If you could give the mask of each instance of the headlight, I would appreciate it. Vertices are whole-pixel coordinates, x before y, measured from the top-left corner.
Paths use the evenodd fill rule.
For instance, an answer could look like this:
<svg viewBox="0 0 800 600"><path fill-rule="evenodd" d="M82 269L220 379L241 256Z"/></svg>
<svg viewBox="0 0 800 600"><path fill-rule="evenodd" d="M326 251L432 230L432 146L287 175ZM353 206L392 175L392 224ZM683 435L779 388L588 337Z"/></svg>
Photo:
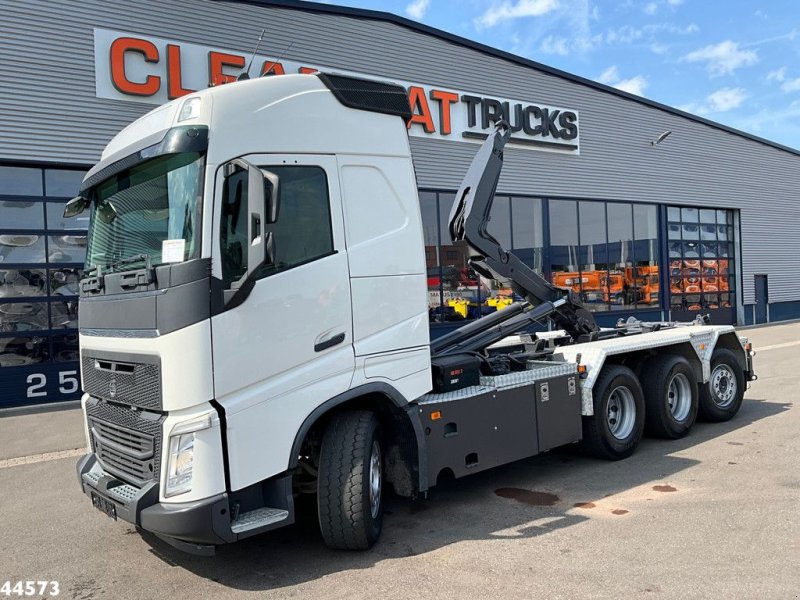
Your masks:
<svg viewBox="0 0 800 600"><path fill-rule="evenodd" d="M173 428L169 440L169 453L167 469L167 480L164 496L168 497L186 493L192 489L193 468L196 432L211 427L210 413L200 418L178 424Z"/></svg>
<svg viewBox="0 0 800 600"><path fill-rule="evenodd" d="M183 104L176 122L180 122L198 117L200 112L202 101L201 97L195 97L187 99Z"/></svg>

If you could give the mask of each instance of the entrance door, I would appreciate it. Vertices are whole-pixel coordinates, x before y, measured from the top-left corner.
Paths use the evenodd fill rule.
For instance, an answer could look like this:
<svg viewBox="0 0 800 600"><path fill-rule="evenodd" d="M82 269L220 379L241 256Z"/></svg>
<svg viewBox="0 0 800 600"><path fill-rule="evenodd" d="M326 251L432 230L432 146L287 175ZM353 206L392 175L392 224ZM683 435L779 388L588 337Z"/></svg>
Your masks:
<svg viewBox="0 0 800 600"><path fill-rule="evenodd" d="M768 313L767 309L768 297L768 276L765 274L755 274L755 298L756 302L755 309L755 323L758 324L768 322Z"/></svg>

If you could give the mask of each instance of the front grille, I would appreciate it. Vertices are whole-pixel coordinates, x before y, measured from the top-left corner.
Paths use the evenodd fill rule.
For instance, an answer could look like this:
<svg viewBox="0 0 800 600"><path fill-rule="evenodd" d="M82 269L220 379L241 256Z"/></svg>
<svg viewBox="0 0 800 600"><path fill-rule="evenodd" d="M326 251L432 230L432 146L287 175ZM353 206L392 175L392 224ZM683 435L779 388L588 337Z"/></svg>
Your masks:
<svg viewBox="0 0 800 600"><path fill-rule="evenodd" d="M140 487L150 481L158 479L160 465L162 442L162 424L165 418L163 415L141 411L95 399L91 399L86 406L92 449L97 455L104 470L124 481Z"/></svg>
<svg viewBox="0 0 800 600"><path fill-rule="evenodd" d="M140 357L135 361L118 360L116 356L110 354L106 355L83 356L82 363L84 390L92 396L153 410L160 410L162 406L161 397L161 383L160 362L158 357ZM142 360L151 361L146 363Z"/></svg>

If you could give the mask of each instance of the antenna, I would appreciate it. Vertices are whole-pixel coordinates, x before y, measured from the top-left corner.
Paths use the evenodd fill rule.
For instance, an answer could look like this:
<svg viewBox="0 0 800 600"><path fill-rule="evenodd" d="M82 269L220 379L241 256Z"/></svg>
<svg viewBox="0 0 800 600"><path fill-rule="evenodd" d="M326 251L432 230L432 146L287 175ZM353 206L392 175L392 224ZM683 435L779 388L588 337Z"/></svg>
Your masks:
<svg viewBox="0 0 800 600"><path fill-rule="evenodd" d="M273 61L272 62L272 66L273 66L281 62L293 45L293 41L288 44L288 45L277 58ZM269 71L268 73L265 73L265 75L269 75Z"/></svg>
<svg viewBox="0 0 800 600"><path fill-rule="evenodd" d="M258 51L261 42L265 33L265 29L262 29L256 45L250 60L246 68L246 70L237 77L237 80L246 80L250 78L249 74L252 63Z"/></svg>

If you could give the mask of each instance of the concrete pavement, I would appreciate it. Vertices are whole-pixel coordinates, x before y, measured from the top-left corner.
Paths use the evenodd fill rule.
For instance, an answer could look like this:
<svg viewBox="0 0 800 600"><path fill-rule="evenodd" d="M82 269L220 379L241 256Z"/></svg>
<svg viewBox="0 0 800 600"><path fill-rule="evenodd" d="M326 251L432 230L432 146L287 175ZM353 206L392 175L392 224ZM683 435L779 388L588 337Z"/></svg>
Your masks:
<svg viewBox="0 0 800 600"><path fill-rule="evenodd" d="M612 464L563 450L520 462L436 488L427 501L388 500L383 538L371 552L334 552L324 547L312 521L226 547L212 559L186 556L150 536L143 537L123 522L113 522L97 511L78 490L73 457L11 467L0 460L0 581L56 579L61 583L62 597L86 599L172 597L211 598L250 597L365 598L640 598L799 598L800 584L800 471L796 458L800 452L800 411L798 407L800 324L746 330L757 349L756 366L758 377L735 420L721 424L698 424L687 438L674 442L646 439L632 458ZM51 434L40 448L13 436L36 437L38 418L46 428L49 416L40 414L27 421L5 422L19 417L0 417L3 456L14 453L5 448L31 449L39 453L60 448ZM83 434L71 438L64 431L61 446L83 445Z"/></svg>

